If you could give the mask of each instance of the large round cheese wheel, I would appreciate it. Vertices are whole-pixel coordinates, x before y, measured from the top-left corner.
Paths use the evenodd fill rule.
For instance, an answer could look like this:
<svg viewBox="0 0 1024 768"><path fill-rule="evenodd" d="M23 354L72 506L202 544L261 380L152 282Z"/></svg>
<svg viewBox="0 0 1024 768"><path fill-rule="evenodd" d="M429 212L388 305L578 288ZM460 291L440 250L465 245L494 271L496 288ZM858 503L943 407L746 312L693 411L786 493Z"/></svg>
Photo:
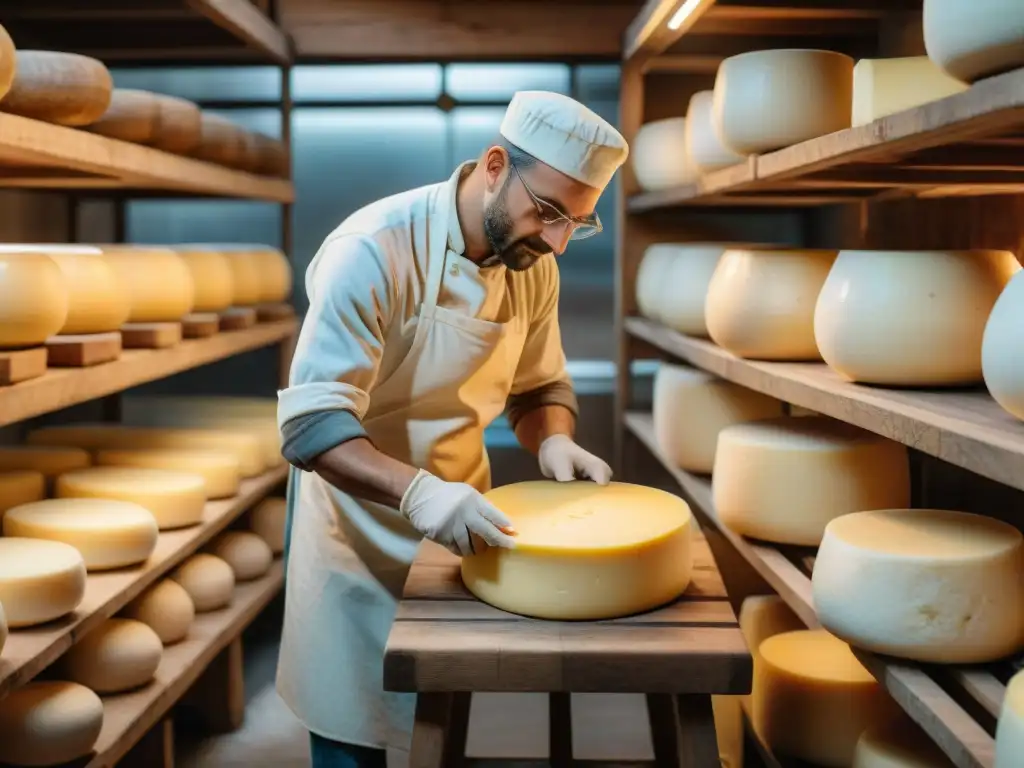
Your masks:
<svg viewBox="0 0 1024 768"><path fill-rule="evenodd" d="M200 451L175 450L171 449L150 450L111 449L98 451L95 455L96 464L103 466L144 467L185 472L202 476L205 486L205 491L207 499L221 499L237 495L240 482L239 462L236 456L228 452L208 450Z"/></svg>
<svg viewBox="0 0 1024 768"><path fill-rule="evenodd" d="M205 481L200 474L136 467L118 467L104 466L90 468L64 474L57 479L56 494L59 498L107 499L134 502L152 513L160 530L181 528L202 522L206 504Z"/></svg>
<svg viewBox="0 0 1024 768"><path fill-rule="evenodd" d="M12 628L27 627L45 623L64 616L74 611L83 600L86 583L86 567L82 556L76 548L62 542L31 539L0 537L0 602L4 607L8 625Z"/></svg>
<svg viewBox="0 0 1024 768"><path fill-rule="evenodd" d="M155 94L145 90L114 88L107 109L99 119L88 126L89 131L120 140L137 143L149 143L155 138L159 120L160 106Z"/></svg>
<svg viewBox="0 0 1024 768"><path fill-rule="evenodd" d="M653 419L656 440L662 453L674 466L692 472L708 475L712 472L719 431L733 424L783 416L782 402L693 368L662 362L655 375L653 397Z"/></svg>
<svg viewBox="0 0 1024 768"><path fill-rule="evenodd" d="M820 543L827 524L838 516L857 511L908 507L910 502L909 460L905 446L845 423L823 417L787 417L728 426L719 433L713 476L713 497L719 519L732 530L745 536L779 543L812 546Z"/></svg>
<svg viewBox="0 0 1024 768"><path fill-rule="evenodd" d="M201 140L193 153L200 159L210 162L228 166L237 166L244 158L245 151L243 130L231 120L221 115L202 111L200 124Z"/></svg>
<svg viewBox="0 0 1024 768"><path fill-rule="evenodd" d="M148 625L157 635L164 645L171 645L185 638L193 622L195 614L195 607L187 591L180 584L169 578L159 582L127 606L122 613L126 618L134 619Z"/></svg>
<svg viewBox="0 0 1024 768"><path fill-rule="evenodd" d="M156 547L158 536L157 522L152 513L136 503L102 498L74 498L36 501L10 508L3 518L3 535L9 536L60 541L71 545L82 554L87 570L92 571L112 569L141 563L147 560Z"/></svg>
<svg viewBox="0 0 1024 768"><path fill-rule="evenodd" d="M133 689L148 683L157 671L163 652L163 645L157 634L146 624L136 620L121 618L110 618L75 643L63 656L60 663L63 672L70 680L86 686L100 694L119 693Z"/></svg>
<svg viewBox="0 0 1024 768"><path fill-rule="evenodd" d="M108 69L97 59L73 53L20 49L16 51L17 71L10 89L0 103L0 110L7 112L48 122L71 126L83 126L99 120L109 106L113 85L112 77Z"/></svg>
<svg viewBox="0 0 1024 768"><path fill-rule="evenodd" d="M181 98L162 94L155 94L158 106L158 116L154 136L150 143L155 148L178 154L192 153L201 141L201 110L195 103Z"/></svg>
<svg viewBox="0 0 1024 768"><path fill-rule="evenodd" d="M517 531L515 549L489 547L482 553L461 558L462 578L467 588L484 602L514 613L548 619L595 619L616 617L652 609L678 597L690 583L692 568L690 508L682 499L654 488L615 482L603 487L591 482L530 481L503 486L487 492L486 498L509 517Z"/></svg>
<svg viewBox="0 0 1024 768"><path fill-rule="evenodd" d="M909 717L901 716L891 721L873 726L863 732L856 747L852 768L953 768L953 764L941 750Z"/></svg>
<svg viewBox="0 0 1024 768"><path fill-rule="evenodd" d="M645 250L637 272L635 284L635 298L639 314L651 320L660 321L660 306L661 288L664 284L671 264L677 256L679 244L659 243L650 246Z"/></svg>
<svg viewBox="0 0 1024 768"><path fill-rule="evenodd" d="M646 191L662 190L689 183L696 179L696 171L686 155L686 120L680 116L650 122L642 125L632 143L630 157L635 175L640 186Z"/></svg>
<svg viewBox="0 0 1024 768"><path fill-rule="evenodd" d="M0 102L6 94L14 82L17 66L15 45L8 32L0 24Z"/></svg>
<svg viewBox="0 0 1024 768"><path fill-rule="evenodd" d="M949 76L925 55L882 59L860 59L854 67L852 125L856 126L868 124L881 118L959 93L967 89L967 85Z"/></svg>
<svg viewBox="0 0 1024 768"><path fill-rule="evenodd" d="M45 476L40 472L29 470L16 470L14 471L0 471L0 522L2 522L6 511L19 505L44 499L46 494Z"/></svg>
<svg viewBox="0 0 1024 768"><path fill-rule="evenodd" d="M185 262L174 250L164 247L103 245L102 249L107 260L114 268L130 303L129 321L136 323L177 321L192 311L195 291L191 273Z"/></svg>
<svg viewBox="0 0 1024 768"><path fill-rule="evenodd" d="M1019 671L1011 678L1007 686L997 725L995 744L995 761L994 768L1016 768L1024 751L1024 671Z"/></svg>
<svg viewBox="0 0 1024 768"><path fill-rule="evenodd" d="M257 304L263 300L264 290L263 276L261 272L262 266L249 249L233 249L223 248L222 251L228 260L231 269L234 288L233 304L237 306L249 306Z"/></svg>
<svg viewBox="0 0 1024 768"><path fill-rule="evenodd" d="M116 271L99 249L84 247L80 249L50 249L46 252L59 266L65 277L68 290L68 314L59 333L65 335L102 333L116 331L128 320L131 307L130 298L124 290Z"/></svg>
<svg viewBox="0 0 1024 768"><path fill-rule="evenodd" d="M707 296L710 283L722 255L730 246L725 244L703 243L686 243L682 244L665 244L665 248L674 248L675 252L667 261L651 289L658 320L670 328L684 334L700 337L708 337L705 317Z"/></svg>
<svg viewBox="0 0 1024 768"><path fill-rule="evenodd" d="M1024 420L1024 336L1020 333L1024 326L1024 269L1013 276L995 303L985 325L981 350L981 362L984 381L990 393L1000 406L1019 419Z"/></svg>
<svg viewBox="0 0 1024 768"><path fill-rule="evenodd" d="M834 519L827 526L816 558L812 581L815 605L820 623L838 637L860 648L918 661L942 663L981 663L1003 658L1024 647L1024 538L1016 528L995 519L968 513L928 509L891 509L857 512Z"/></svg>
<svg viewBox="0 0 1024 768"><path fill-rule="evenodd" d="M283 498L267 498L260 502L250 513L249 523L251 530L266 542L274 555L282 553L284 549L287 513L287 500Z"/></svg>
<svg viewBox="0 0 1024 768"><path fill-rule="evenodd" d="M721 257L708 287L705 318L709 335L717 344L740 357L770 360L820 360L814 332L815 303L838 253L820 250L727 250Z"/></svg>
<svg viewBox="0 0 1024 768"><path fill-rule="evenodd" d="M40 472L50 480L65 472L88 467L92 462L89 452L79 447L60 446L55 444L47 446L39 445L22 445L0 446L0 472L16 470L31 470Z"/></svg>
<svg viewBox="0 0 1024 768"><path fill-rule="evenodd" d="M222 534L209 546L209 552L227 562L233 570L236 582L250 581L265 575L273 562L273 553L267 543L259 536L253 532L233 530Z"/></svg>
<svg viewBox="0 0 1024 768"><path fill-rule="evenodd" d="M234 298L234 279L231 266L226 256L221 252L199 246L176 246L175 250L185 262L191 273L195 290L193 308L193 312L219 312L231 306Z"/></svg>
<svg viewBox="0 0 1024 768"><path fill-rule="evenodd" d="M754 677L752 689L752 719L756 731L775 755L799 759L824 768L847 768L851 765L859 738L866 729L897 715L898 709L874 678L855 657L847 644L823 630L802 630L775 635L763 641L754 662Z"/></svg>
<svg viewBox="0 0 1024 768"><path fill-rule="evenodd" d="M924 42L928 56L949 74L967 83L1024 66L1024 6L1017 0L924 0L923 9Z"/></svg>
<svg viewBox="0 0 1024 768"><path fill-rule="evenodd" d="M264 246L253 246L250 257L255 260L261 276L261 301L268 303L284 302L290 297L293 280L291 264L286 256L279 250Z"/></svg>
<svg viewBox="0 0 1024 768"><path fill-rule="evenodd" d="M925 252L841 251L818 296L814 317L815 340L825 362L844 378L859 382L903 386L931 386L979 383L982 379L982 341L988 316L1007 282L1021 267L1011 252L1001 251Z"/></svg>
<svg viewBox="0 0 1024 768"><path fill-rule="evenodd" d="M200 553L191 557L172 574L172 578L184 588L191 598L196 612L206 612L222 608L230 603L235 585L235 578L233 568L222 559L208 553Z"/></svg>
<svg viewBox="0 0 1024 768"><path fill-rule="evenodd" d="M69 308L68 286L64 275L57 263L47 255L29 252L9 253L0 252L0 349L13 349L39 346L63 327Z"/></svg>
<svg viewBox="0 0 1024 768"><path fill-rule="evenodd" d="M0 700L0 763L22 766L56 766L84 757L91 752L101 732L104 714L103 702L95 692L80 684L63 681L33 681L13 690Z"/></svg>
<svg viewBox="0 0 1024 768"><path fill-rule="evenodd" d="M689 101L686 119L685 140L686 154L691 164L702 173L734 165L744 160L744 156L733 151L724 145L715 131L713 121L713 105L714 93L712 89L695 93Z"/></svg>
<svg viewBox="0 0 1024 768"><path fill-rule="evenodd" d="M753 658L757 657L761 643L765 640L776 635L805 629L805 625L786 603L777 595L755 595L745 599L741 605L738 619L741 632ZM744 698L752 712L752 697L748 695Z"/></svg>

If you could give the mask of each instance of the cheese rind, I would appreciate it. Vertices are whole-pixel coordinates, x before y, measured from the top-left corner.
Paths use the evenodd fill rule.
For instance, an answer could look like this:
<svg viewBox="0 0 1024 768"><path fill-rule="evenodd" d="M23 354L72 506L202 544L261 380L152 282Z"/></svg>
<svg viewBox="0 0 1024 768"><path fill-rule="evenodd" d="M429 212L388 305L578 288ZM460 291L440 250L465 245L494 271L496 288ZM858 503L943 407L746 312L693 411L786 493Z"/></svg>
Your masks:
<svg viewBox="0 0 1024 768"><path fill-rule="evenodd" d="M696 179L696 170L686 155L686 118L675 117L645 123L641 126L632 143L630 158L638 183L646 191L662 190L688 183Z"/></svg>
<svg viewBox="0 0 1024 768"><path fill-rule="evenodd" d="M195 554L177 569L171 577L184 588L191 598L197 613L216 610L230 604L235 585L234 571L229 564L220 558L208 553Z"/></svg>
<svg viewBox="0 0 1024 768"><path fill-rule="evenodd" d="M195 289L191 273L184 260L172 249L165 247L126 245L103 245L101 248L108 263L112 266L128 297L130 306L129 321L135 323L178 321L192 310L194 303Z"/></svg>
<svg viewBox="0 0 1024 768"><path fill-rule="evenodd" d="M136 450L112 449L98 451L95 455L95 461L98 466L138 467L176 471L199 475L203 477L206 496L210 499L221 499L233 496L238 492L240 481L239 463L237 458L228 452L211 450L193 451L166 449Z"/></svg>
<svg viewBox="0 0 1024 768"><path fill-rule="evenodd" d="M968 88L966 84L950 76L926 56L916 56L881 59L862 59L857 62L853 70L852 126L868 124L878 119L962 92Z"/></svg>
<svg viewBox="0 0 1024 768"><path fill-rule="evenodd" d="M695 93L690 99L686 116L685 141L686 153L691 163L701 172L707 172L731 166L744 161L744 156L731 150L725 146L714 129L713 112L714 90L706 90Z"/></svg>
<svg viewBox="0 0 1024 768"><path fill-rule="evenodd" d="M2 523L6 511L20 505L45 499L45 476L39 472L28 470L20 470L18 471L0 471L0 523Z"/></svg>
<svg viewBox="0 0 1024 768"><path fill-rule="evenodd" d="M54 260L43 254L28 252L8 253L0 252L0 349L15 349L39 346L61 329L68 314L68 287L63 273Z"/></svg>
<svg viewBox="0 0 1024 768"><path fill-rule="evenodd" d="M124 616L144 623L154 630L164 646L178 642L186 637L195 617L195 607L189 594L180 584L169 578L158 583L127 606L123 612Z"/></svg>
<svg viewBox="0 0 1024 768"><path fill-rule="evenodd" d="M81 684L100 694L110 694L124 692L140 686L150 681L156 672L162 656L163 645L158 636L147 624L135 620L122 618L111 618L87 634L68 650L61 659L60 666L68 679Z"/></svg>
<svg viewBox="0 0 1024 768"><path fill-rule="evenodd" d="M726 244L687 243L675 245L664 244L675 251L660 273L654 285L654 301L657 307L658 320L678 332L699 337L708 337L705 316L707 295L710 283L721 256L730 246Z"/></svg>
<svg viewBox="0 0 1024 768"><path fill-rule="evenodd" d="M83 685L62 681L33 681L13 690L0 700L0 762L20 766L52 766L67 763L89 754L92 750L102 728L104 712L102 701L96 693Z"/></svg>
<svg viewBox="0 0 1024 768"><path fill-rule="evenodd" d="M508 515L517 531L515 549L489 547L482 553L461 558L462 578L467 588L481 600L504 610L524 615L558 620L611 618L649 610L677 598L688 586L692 571L692 520L689 506L680 498L654 488L615 482L603 487L591 482L530 481L491 489L485 498Z"/></svg>
<svg viewBox="0 0 1024 768"><path fill-rule="evenodd" d="M857 744L852 768L953 768L953 764L939 748L909 717L902 716L892 721L872 727L864 731Z"/></svg>
<svg viewBox="0 0 1024 768"><path fill-rule="evenodd" d="M1016 528L989 517L953 511L926 509L892 509L851 513L829 522L816 558L812 581L815 605L821 624L838 637L858 647L901 658L938 663L983 663L1003 658L1024 647L1024 538Z"/></svg>
<svg viewBox="0 0 1024 768"><path fill-rule="evenodd" d="M0 537L0 602L4 607L9 628L28 627L48 622L73 612L81 602L85 592L86 570L82 555L73 547L61 542L8 537Z"/></svg>
<svg viewBox="0 0 1024 768"><path fill-rule="evenodd" d="M2 111L42 121L69 126L83 126L98 120L109 106L113 85L111 73L102 62L95 58L67 52L42 50L28 50L21 48L16 51L16 73L11 87L0 105Z"/></svg>
<svg viewBox="0 0 1024 768"><path fill-rule="evenodd" d="M68 312L64 323L59 332L61 335L82 334L93 334L116 331L127 321L130 313L130 302L113 268L98 248L88 248L88 253L84 247L80 251L53 249L48 250L47 255L57 263L65 277L68 291Z"/></svg>
<svg viewBox="0 0 1024 768"><path fill-rule="evenodd" d="M233 570L236 582L249 581L263 576L271 566L273 559L273 554L268 544L256 534L248 531L228 531L220 535L210 547L210 553L220 558L229 564Z"/></svg>
<svg viewBox="0 0 1024 768"><path fill-rule="evenodd" d="M925 48L929 57L952 76L968 83L1024 66L1024 8L1018 0L973 0L969 2L954 2L950 0L924 0L922 16Z"/></svg>
<svg viewBox="0 0 1024 768"><path fill-rule="evenodd" d="M49 480L65 472L89 467L92 463L88 451L75 447L45 446L0 446L0 471L31 470L43 473Z"/></svg>
<svg viewBox="0 0 1024 768"><path fill-rule="evenodd" d="M645 251L638 269L635 286L635 298L638 310L644 317L653 320L660 320L660 287L663 283L670 264L678 252L678 245L667 243L659 243L649 246Z"/></svg>
<svg viewBox="0 0 1024 768"><path fill-rule="evenodd" d="M1015 674L1009 681L998 720L995 741L995 759L994 768L1017 768L1020 762L1020 757L1024 752L1024 671Z"/></svg>
<svg viewBox="0 0 1024 768"><path fill-rule="evenodd" d="M1024 325L1024 270L1016 273L1005 287L994 305L986 323L982 342L981 361L984 381L991 395L1001 407L1018 419L1024 420L1024 339L1020 333Z"/></svg>
<svg viewBox="0 0 1024 768"><path fill-rule="evenodd" d="M286 498L267 498L260 502L250 513L249 523L251 530L262 538L268 545L274 555L282 553L284 548L286 530L287 502Z"/></svg>
<svg viewBox="0 0 1024 768"><path fill-rule="evenodd" d="M189 246L176 246L175 250L184 261L191 273L195 290L192 310L197 313L222 311L231 306L234 296L234 276L228 258L222 253L216 250Z"/></svg>
<svg viewBox="0 0 1024 768"><path fill-rule="evenodd" d="M840 515L861 510L909 507L910 500L909 458L906 447L848 424L824 417L788 417L728 426L719 433L712 484L714 504L721 522L739 534L778 543L813 546L820 543L827 524Z"/></svg>

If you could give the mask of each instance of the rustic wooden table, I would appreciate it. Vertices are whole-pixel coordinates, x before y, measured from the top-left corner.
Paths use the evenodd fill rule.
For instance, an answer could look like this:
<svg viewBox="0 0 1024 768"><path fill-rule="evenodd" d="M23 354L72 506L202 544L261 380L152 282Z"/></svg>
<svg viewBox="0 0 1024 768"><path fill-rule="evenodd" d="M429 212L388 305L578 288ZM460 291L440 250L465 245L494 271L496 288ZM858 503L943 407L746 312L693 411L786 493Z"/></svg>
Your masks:
<svg viewBox="0 0 1024 768"><path fill-rule="evenodd" d="M544 621L520 616L491 607L475 598L462 584L458 558L435 544L424 541L410 572L384 654L384 683L386 690L418 693L416 717L410 753L410 768L456 766L463 760L471 694L475 692L546 692L551 694L551 765L568 765L572 758L569 730L569 693L646 693L657 765L714 768L719 765L710 695L748 694L752 679L752 660L706 539L697 534L694 543L694 570L690 587L678 600L652 612L614 620L577 622Z"/></svg>

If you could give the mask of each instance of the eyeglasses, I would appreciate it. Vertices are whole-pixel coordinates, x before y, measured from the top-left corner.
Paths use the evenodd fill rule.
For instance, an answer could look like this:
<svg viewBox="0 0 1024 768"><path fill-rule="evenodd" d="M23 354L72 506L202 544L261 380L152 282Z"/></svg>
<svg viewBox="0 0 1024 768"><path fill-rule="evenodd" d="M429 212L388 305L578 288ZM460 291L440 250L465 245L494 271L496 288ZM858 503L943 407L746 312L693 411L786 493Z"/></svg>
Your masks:
<svg viewBox="0 0 1024 768"><path fill-rule="evenodd" d="M510 160L510 165L534 203L541 222L546 225L562 223L570 228L570 240L580 240L588 238L601 232L603 228L600 218L596 212L585 217L573 217L560 210L556 205L537 196L525 181L515 165Z"/></svg>

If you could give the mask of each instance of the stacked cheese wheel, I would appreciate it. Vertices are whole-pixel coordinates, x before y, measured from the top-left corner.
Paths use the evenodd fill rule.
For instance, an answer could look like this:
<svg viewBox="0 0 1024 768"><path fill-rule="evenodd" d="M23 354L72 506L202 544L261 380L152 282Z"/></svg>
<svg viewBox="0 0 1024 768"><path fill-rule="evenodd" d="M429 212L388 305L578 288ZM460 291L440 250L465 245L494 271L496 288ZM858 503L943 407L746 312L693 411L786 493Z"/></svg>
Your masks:
<svg viewBox="0 0 1024 768"><path fill-rule="evenodd" d="M1024 6L1015 0L925 0L923 10L924 41L928 56L949 75L966 83L970 83L1024 66Z"/></svg>

